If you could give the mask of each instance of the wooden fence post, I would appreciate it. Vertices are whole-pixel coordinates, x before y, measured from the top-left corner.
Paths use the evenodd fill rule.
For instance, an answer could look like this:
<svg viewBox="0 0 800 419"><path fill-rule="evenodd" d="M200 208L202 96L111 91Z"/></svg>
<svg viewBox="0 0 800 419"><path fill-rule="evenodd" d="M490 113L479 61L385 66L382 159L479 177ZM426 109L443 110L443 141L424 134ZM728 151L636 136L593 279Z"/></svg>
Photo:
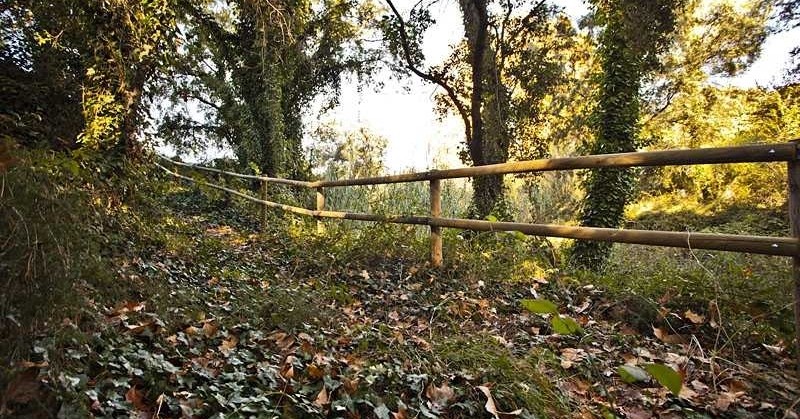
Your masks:
<svg viewBox="0 0 800 419"><path fill-rule="evenodd" d="M316 211L323 211L325 208L325 201L324 188L320 187L316 189ZM318 218L317 221L317 234L323 234L325 231L325 227L322 220Z"/></svg>
<svg viewBox="0 0 800 419"><path fill-rule="evenodd" d="M260 215L261 225L262 231L266 231L267 223L267 207L265 204L261 204ZM263 179L261 181L261 200L266 201L268 200L267 192L268 190L268 184L267 180Z"/></svg>
<svg viewBox="0 0 800 419"><path fill-rule="evenodd" d="M788 205L790 229L791 235L796 238L800 238L800 163L795 160L790 160L787 165L788 169ZM800 374L800 254L793 255L793 265L792 269L794 282L793 292L794 298L795 339L797 369Z"/></svg>
<svg viewBox="0 0 800 419"><path fill-rule="evenodd" d="M431 265L434 267L441 267L443 262L442 251L442 242L441 227L430 225L430 232L431 256ZM441 181L438 179L434 179L430 181L430 217L441 217Z"/></svg>

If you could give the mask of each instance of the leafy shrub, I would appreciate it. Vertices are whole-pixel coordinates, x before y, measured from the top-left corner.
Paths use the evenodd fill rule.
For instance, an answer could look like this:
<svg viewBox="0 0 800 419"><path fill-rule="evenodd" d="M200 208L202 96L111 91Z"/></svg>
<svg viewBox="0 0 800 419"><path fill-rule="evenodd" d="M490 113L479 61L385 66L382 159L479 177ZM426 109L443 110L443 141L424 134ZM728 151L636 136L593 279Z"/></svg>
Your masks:
<svg viewBox="0 0 800 419"><path fill-rule="evenodd" d="M132 170L125 163L98 159L91 155L85 155L21 150L14 153L17 163L0 175L0 264L3 292L0 296L0 354L6 362L26 356L30 339L46 328L59 329L63 320L76 316L89 301L103 295L111 299L131 291L129 285L115 277L113 260L121 254L132 251L129 247L128 232L142 231L143 243L158 241L158 237L140 219L147 211L133 211L149 207L147 195L136 193L135 184L142 190L155 184L142 181L143 173Z"/></svg>

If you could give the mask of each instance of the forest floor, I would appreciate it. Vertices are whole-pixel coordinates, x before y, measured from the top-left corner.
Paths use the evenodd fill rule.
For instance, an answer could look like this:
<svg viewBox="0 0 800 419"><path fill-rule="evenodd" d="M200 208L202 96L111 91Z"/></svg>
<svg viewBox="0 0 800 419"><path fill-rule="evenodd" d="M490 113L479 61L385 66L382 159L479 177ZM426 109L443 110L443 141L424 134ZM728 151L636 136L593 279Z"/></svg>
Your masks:
<svg viewBox="0 0 800 419"><path fill-rule="evenodd" d="M303 221L274 215L267 231L259 232L255 220L189 189L174 188L158 198L164 209L151 223L158 226L160 237L130 241L134 256L118 259L117 280L128 284L129 294L112 304L96 301L87 290L81 313L56 320L56 333L38 337L30 360L16 363L17 374L4 391L0 415L78 417L375 417L379 418L454 417L795 417L799 394L794 363L784 346L756 344L744 349L729 336L712 307L705 315L687 310L660 310L657 323L637 322L636 305L557 272L521 280L478 275L462 267L453 253L444 269L433 269L404 249L403 243L385 240L378 225L358 244L346 244L335 232L315 237ZM622 381L620 367L665 363L681 373L682 387L678 396L647 376ZM575 319L582 329L578 334L555 334L549 316L523 310L523 299L546 299L557 304L560 315Z"/></svg>

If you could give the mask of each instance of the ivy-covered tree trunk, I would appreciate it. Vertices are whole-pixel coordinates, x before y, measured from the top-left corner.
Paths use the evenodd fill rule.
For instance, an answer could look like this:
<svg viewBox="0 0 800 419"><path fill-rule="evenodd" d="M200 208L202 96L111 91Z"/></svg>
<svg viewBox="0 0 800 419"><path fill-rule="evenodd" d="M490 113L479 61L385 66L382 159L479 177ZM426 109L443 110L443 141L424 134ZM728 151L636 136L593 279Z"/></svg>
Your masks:
<svg viewBox="0 0 800 419"><path fill-rule="evenodd" d="M626 30L622 6L607 12L606 27L600 39L600 50L603 74L599 94L599 102L595 117L596 139L590 150L592 155L635 151L637 147L639 108L639 91L642 74L640 60L625 34ZM585 182L586 195L580 224L584 226L618 228L623 220L625 206L632 197L634 188L634 175L630 169L592 169ZM601 268L610 254L611 242L577 241L572 250L571 260L575 266L596 270Z"/></svg>
<svg viewBox="0 0 800 419"><path fill-rule="evenodd" d="M174 44L171 38L176 28L175 2L171 0L160 0L151 2L87 2L73 12L78 17L67 26L77 33L63 34L80 45L83 62L86 67L83 86L83 116L86 124L78 139L83 146L107 151L110 158L137 157L142 147L137 138L140 132L142 116L142 102L145 97L145 87L158 72L166 68L166 58L173 50ZM87 27L102 35L88 43L80 38ZM61 41L51 40L56 45Z"/></svg>
<svg viewBox="0 0 800 419"><path fill-rule="evenodd" d="M600 81L598 104L594 117L596 140L589 150L593 154L631 152L637 150L640 89L644 75L660 66L659 57L670 45L678 16L686 2L685 0L596 0L596 20L604 26L598 51L601 58L602 76ZM616 228L622 223L625 207L632 198L635 184L634 173L629 169L598 169L591 172L585 181L586 195L580 223L585 226ZM571 261L575 266L597 270L601 269L610 254L611 245L607 243L580 241L572 248Z"/></svg>

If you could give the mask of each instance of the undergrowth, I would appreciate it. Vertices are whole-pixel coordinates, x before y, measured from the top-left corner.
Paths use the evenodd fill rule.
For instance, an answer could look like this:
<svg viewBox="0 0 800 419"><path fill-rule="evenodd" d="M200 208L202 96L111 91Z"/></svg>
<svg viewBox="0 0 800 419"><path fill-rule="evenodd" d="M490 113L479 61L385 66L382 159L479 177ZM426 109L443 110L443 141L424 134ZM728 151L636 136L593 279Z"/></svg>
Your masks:
<svg viewBox="0 0 800 419"><path fill-rule="evenodd" d="M163 416L266 413L281 417L334 416L339 412L381 417L396 412L451 417L473 417L485 414L486 395L478 387L490 389L500 411L520 410L523 417L555 417L578 411L602 415L625 403L642 403L622 393L614 372L622 352L667 359L675 349L652 337L656 328L676 336L692 336L692 347L711 353L711 367L698 362L697 371L708 371L723 383L730 380L713 368L716 362L749 363L762 343L776 351L792 335L789 267L785 258L616 245L609 267L600 274L565 270L562 243L511 233L464 234L447 228L444 233L445 267L436 270L428 265L427 227L332 221L324 221L324 231L317 234L316 221L270 210L262 224L257 206L216 191L128 168L99 168L88 158L75 165L65 156L31 153L4 175L0 197L1 273L7 280L1 302L4 388L35 366L46 385L38 394L39 409L53 414L110 416L158 409ZM547 298L586 329L580 336L558 336L546 317L527 314L519 304L525 298ZM712 214L715 229L739 231L742 218ZM284 189L272 191L276 199L309 206L311 197ZM4 403L21 417L36 411L33 406ZM228 186L252 193L254 184L233 181ZM704 219L680 218L700 229ZM665 394L653 390L652 397L664 400ZM322 393L331 400L318 404ZM611 397L627 399L596 403Z"/></svg>

